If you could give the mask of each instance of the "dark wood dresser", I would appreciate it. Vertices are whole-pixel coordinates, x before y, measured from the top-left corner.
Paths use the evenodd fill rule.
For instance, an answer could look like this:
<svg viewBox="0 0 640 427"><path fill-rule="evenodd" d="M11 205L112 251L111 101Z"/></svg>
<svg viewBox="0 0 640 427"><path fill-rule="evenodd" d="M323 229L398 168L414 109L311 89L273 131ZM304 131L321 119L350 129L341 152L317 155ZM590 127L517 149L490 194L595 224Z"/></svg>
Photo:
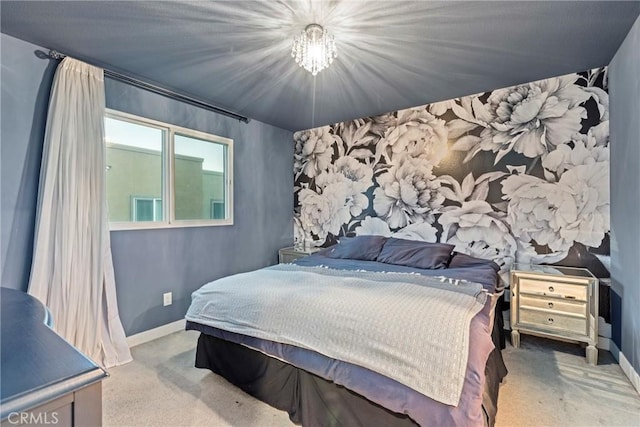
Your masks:
<svg viewBox="0 0 640 427"><path fill-rule="evenodd" d="M52 322L48 311L42 303L26 293L12 289L0 287L0 387L1 391L0 410L1 426L31 425L82 426L101 426L102 420L101 381L108 375L104 370L59 336L49 327Z"/></svg>

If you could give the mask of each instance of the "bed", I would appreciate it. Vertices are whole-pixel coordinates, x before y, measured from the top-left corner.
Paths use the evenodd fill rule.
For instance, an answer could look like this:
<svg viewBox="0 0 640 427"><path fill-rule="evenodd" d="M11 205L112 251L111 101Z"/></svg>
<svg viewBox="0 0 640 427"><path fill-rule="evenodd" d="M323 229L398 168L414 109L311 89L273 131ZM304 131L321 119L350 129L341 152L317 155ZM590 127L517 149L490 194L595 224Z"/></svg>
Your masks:
<svg viewBox="0 0 640 427"><path fill-rule="evenodd" d="M495 421L499 385L506 373L500 350L504 347L501 299L497 264L454 252L451 245L373 236L340 239L340 243L290 264L282 264L217 280L205 285L194 293L187 315L187 329L199 331L195 365L220 375L249 394L277 408L288 412L292 422L306 426L360 426L381 425L396 426L437 425L492 426Z"/></svg>

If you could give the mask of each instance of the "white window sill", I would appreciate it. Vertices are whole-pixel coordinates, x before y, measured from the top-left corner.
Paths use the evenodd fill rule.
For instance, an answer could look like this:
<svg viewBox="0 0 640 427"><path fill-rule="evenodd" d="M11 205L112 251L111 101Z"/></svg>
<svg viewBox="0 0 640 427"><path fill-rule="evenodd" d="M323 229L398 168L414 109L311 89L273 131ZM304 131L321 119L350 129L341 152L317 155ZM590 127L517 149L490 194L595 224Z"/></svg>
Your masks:
<svg viewBox="0 0 640 427"><path fill-rule="evenodd" d="M207 227L226 226L233 225L233 219L227 219L229 220L205 221L196 220L190 221L177 221L172 223L164 222L128 222L110 223L110 231L122 231L139 230L164 229L198 227Z"/></svg>

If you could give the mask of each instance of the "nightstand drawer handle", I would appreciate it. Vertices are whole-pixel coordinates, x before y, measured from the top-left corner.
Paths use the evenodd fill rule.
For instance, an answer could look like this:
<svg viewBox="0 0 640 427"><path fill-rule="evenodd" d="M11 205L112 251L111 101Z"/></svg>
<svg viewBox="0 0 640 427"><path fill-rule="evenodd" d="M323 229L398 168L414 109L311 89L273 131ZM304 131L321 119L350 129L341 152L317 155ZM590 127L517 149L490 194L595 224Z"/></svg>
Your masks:
<svg viewBox="0 0 640 427"><path fill-rule="evenodd" d="M554 303L553 302L549 302L548 305L549 308L553 308L554 307Z"/></svg>
<svg viewBox="0 0 640 427"><path fill-rule="evenodd" d="M554 292L554 287L553 286L549 286L549 292Z"/></svg>
<svg viewBox="0 0 640 427"><path fill-rule="evenodd" d="M549 324L553 324L554 320L553 318L548 318L547 321Z"/></svg>

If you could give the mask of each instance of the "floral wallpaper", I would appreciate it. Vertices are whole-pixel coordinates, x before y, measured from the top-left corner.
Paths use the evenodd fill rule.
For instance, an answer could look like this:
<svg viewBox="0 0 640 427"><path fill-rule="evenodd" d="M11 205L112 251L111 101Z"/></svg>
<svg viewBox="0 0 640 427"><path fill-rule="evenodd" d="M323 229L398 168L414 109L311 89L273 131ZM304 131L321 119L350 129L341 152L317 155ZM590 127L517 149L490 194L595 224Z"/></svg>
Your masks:
<svg viewBox="0 0 640 427"><path fill-rule="evenodd" d="M596 255L609 255L609 133L607 67L398 111L294 133L295 204L294 209L296 239L318 246L331 246L341 236L372 234L454 244L457 251L493 260L506 270L514 262L582 264Z"/></svg>

